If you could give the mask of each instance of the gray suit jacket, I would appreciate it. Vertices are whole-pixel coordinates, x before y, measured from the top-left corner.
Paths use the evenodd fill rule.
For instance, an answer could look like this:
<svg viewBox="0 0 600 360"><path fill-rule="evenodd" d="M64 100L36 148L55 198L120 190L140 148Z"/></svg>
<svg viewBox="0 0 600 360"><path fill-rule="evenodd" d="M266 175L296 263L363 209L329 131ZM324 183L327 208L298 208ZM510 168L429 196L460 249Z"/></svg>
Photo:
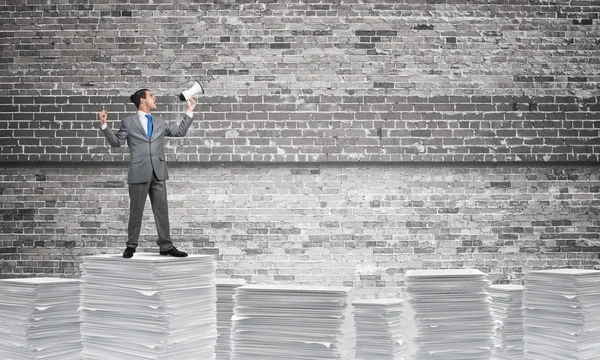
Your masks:
<svg viewBox="0 0 600 360"><path fill-rule="evenodd" d="M108 127L102 131L112 147L119 147L127 143L130 149L130 162L128 176L128 183L142 183L151 181L153 172L159 180L164 180L168 179L168 172L164 148L164 136L179 137L185 136L193 120L192 118L184 114L183 119L179 124L173 123L166 123L163 119L158 116L153 116L153 129L152 138L148 139L146 133L141 124L137 113L123 119L120 129L115 133Z"/></svg>

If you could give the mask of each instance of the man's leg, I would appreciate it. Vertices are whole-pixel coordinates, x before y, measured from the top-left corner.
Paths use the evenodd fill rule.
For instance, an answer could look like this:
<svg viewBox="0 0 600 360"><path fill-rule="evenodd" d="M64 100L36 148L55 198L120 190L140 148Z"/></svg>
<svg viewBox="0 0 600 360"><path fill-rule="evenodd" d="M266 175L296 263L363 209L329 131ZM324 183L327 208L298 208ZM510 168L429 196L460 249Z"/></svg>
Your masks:
<svg viewBox="0 0 600 360"><path fill-rule="evenodd" d="M146 183L134 184L129 184L130 205L130 209L128 231L128 236L127 247L137 248L138 244L138 241L141 229L142 219L146 198L147 198L150 185L150 181Z"/></svg>
<svg viewBox="0 0 600 360"><path fill-rule="evenodd" d="M158 234L157 244L162 252L170 250L173 246L173 245L170 235L170 231L167 196L166 181L159 181L154 175L150 187L149 194Z"/></svg>

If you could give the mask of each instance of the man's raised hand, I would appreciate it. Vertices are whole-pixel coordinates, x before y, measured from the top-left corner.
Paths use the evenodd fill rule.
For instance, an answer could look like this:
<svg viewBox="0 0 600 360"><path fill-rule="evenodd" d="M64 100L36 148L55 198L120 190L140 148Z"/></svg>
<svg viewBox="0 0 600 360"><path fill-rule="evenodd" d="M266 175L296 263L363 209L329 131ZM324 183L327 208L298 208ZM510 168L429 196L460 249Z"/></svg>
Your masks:
<svg viewBox="0 0 600 360"><path fill-rule="evenodd" d="M108 110L104 109L102 111L98 113L98 119L100 120L102 127L107 121L107 111Z"/></svg>

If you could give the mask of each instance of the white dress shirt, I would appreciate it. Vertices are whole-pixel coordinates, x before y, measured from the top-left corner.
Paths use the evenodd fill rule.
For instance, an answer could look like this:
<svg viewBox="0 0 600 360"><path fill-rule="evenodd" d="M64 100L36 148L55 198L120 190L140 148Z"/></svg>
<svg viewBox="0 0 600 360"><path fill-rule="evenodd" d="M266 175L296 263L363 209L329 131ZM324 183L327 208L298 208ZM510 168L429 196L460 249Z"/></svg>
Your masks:
<svg viewBox="0 0 600 360"><path fill-rule="evenodd" d="M141 124L143 128L146 133L147 136L148 134L148 118L145 116L148 115L148 114L140 110L138 110L138 117Z"/></svg>

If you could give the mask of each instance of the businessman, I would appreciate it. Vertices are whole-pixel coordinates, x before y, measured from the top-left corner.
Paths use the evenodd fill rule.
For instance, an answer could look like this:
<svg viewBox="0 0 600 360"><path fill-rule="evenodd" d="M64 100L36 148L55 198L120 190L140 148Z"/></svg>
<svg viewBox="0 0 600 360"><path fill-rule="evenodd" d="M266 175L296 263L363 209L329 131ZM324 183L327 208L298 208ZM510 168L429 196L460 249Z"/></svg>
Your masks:
<svg viewBox="0 0 600 360"><path fill-rule="evenodd" d="M104 135L112 147L119 147L125 144L129 145L130 155L130 161L128 173L130 208L128 231L128 238L123 255L124 258L131 258L136 251L141 228L143 212L147 196L149 195L157 229L158 237L157 243L160 255L168 255L176 257L186 257L188 254L175 248L170 236L166 183L168 173L164 148L164 140L165 136L178 137L185 136L192 122L193 111L196 104L195 100L191 98L187 100L187 110L180 123L167 123L159 117L150 115L156 108L157 99L149 89L140 89L130 96L130 100L134 103L138 112L122 119L120 129L115 132L108 128L107 122L107 111L103 110L98 115Z"/></svg>

